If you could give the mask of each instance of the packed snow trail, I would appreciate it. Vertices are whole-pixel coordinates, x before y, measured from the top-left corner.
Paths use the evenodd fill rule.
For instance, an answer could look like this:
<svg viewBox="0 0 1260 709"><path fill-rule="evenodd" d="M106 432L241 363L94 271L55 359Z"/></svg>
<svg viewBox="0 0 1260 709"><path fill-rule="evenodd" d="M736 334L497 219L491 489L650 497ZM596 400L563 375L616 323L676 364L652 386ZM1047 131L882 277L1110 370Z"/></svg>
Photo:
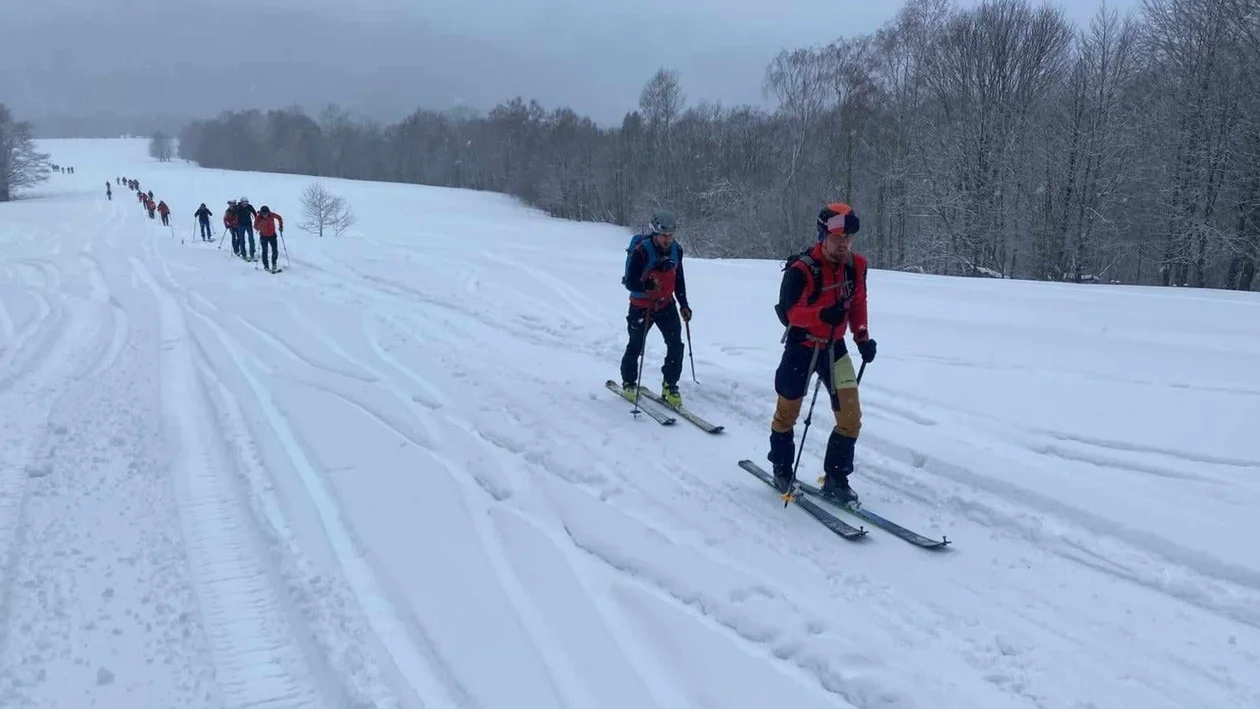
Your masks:
<svg viewBox="0 0 1260 709"><path fill-rule="evenodd" d="M182 311L150 270L164 265L146 238L153 226L125 203L62 197L57 202L8 204L0 234L5 260L0 296L5 312L4 379L0 389L3 423L4 486L0 506L0 692L6 706L341 707L360 700L351 682L315 680L333 660L318 647L295 601L315 588L290 588L279 573L234 470L222 428L207 397Z"/></svg>
<svg viewBox="0 0 1260 709"><path fill-rule="evenodd" d="M0 206L5 463L0 514L5 621L0 688L30 705L55 706L145 681L188 706L237 706L248 697L295 706L503 707L1242 707L1260 704L1260 563L1247 540L1258 536L1260 445L1248 432L1260 408L1260 301L1252 294L966 280L871 272L871 321L881 352L862 380L865 417L854 485L870 506L921 531L955 541L945 553L920 551L876 530L858 543L842 541L735 466L741 457L763 461L781 331L770 308L781 272L774 262L688 260L697 385L684 370L684 401L726 431L709 437L685 422L662 428L605 390L625 344L625 294L619 283L626 230L548 219L501 196L415 186L323 180L361 215L355 232L318 240L289 227L283 274L268 274L195 237L192 210L206 201L218 226L225 200L245 195L298 222L298 195L312 178L212 171L148 161L142 141L46 141L56 158L80 166L78 176L55 176L46 200ZM164 608L146 606L142 581L115 584L112 599L159 629L172 612L182 633L156 642L124 633L107 649L40 632L63 622L39 589L88 585L99 571L49 562L61 542L99 560L130 558L140 534L164 540L144 552L166 559ZM117 189L112 205L91 187L118 174L135 177L173 207L173 230L161 227ZM95 523L78 533L51 520L65 512L126 518L126 526ZM812 428L801 469L819 469L826 423ZM658 388L662 341L650 336L643 384ZM60 460L71 454L96 463L96 485ZM142 496L125 464L144 455ZM97 686L96 664L113 657L112 679ZM100 613L92 596L79 594L75 612ZM240 671L245 657L266 658L252 674ZM46 393L75 392L59 409ZM63 425L74 444L49 443ZM56 648L79 653L63 665Z"/></svg>

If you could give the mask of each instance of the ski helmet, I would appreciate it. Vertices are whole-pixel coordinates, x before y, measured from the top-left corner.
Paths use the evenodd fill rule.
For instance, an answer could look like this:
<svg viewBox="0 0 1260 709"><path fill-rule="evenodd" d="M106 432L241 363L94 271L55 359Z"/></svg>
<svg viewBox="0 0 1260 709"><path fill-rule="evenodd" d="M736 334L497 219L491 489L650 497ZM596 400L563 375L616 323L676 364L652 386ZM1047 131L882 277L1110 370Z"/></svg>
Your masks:
<svg viewBox="0 0 1260 709"><path fill-rule="evenodd" d="M653 233L672 233L676 231L677 227L676 219L672 212L661 209L654 212L650 221L649 226Z"/></svg>

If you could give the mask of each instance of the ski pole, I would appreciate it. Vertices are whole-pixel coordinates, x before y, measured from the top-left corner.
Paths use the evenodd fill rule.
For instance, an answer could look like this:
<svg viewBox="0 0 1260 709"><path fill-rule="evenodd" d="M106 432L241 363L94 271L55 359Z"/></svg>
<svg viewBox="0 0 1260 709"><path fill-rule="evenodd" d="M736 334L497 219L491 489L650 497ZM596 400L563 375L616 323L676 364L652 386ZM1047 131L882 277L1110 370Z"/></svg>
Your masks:
<svg viewBox="0 0 1260 709"><path fill-rule="evenodd" d="M695 373L694 357L689 326L689 321L684 321L685 328L687 339L687 350L691 366L691 370L694 382L698 383Z"/></svg>
<svg viewBox="0 0 1260 709"><path fill-rule="evenodd" d="M291 261L287 249L287 244L284 242L282 229L279 233L279 238L286 256L286 267L291 268ZM273 258L274 260L274 253Z"/></svg>
<svg viewBox="0 0 1260 709"><path fill-rule="evenodd" d="M644 326L643 335L641 343L641 350L638 374L636 381L636 388L634 404L634 408L631 414L636 416L640 413L639 406L639 399L641 395L642 383L642 372L644 364L646 352L646 343L647 337L651 324L651 312L650 308L645 308Z"/></svg>
<svg viewBox="0 0 1260 709"><path fill-rule="evenodd" d="M812 420L812 415L823 377L817 376L814 391L804 424L804 428L800 444L797 449L797 455L792 468L792 481L787 490L782 496L786 508L793 498L792 493L796 483L797 472L807 436ZM816 348L812 356L808 370L809 376L815 376L815 369L820 350Z"/></svg>

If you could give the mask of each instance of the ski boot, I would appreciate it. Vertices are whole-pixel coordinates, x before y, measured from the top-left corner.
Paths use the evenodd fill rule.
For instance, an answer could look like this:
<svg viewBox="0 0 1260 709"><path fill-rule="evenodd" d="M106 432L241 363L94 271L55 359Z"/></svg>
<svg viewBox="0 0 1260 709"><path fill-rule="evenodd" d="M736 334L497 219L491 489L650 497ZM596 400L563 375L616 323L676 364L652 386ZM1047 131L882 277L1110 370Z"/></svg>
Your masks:
<svg viewBox="0 0 1260 709"><path fill-rule="evenodd" d="M795 481L791 464L785 463L773 463L772 470L775 488L781 493L785 495L789 493Z"/></svg>
<svg viewBox="0 0 1260 709"><path fill-rule="evenodd" d="M677 407L682 405L681 395L676 383L664 382L662 386L662 398L672 406Z"/></svg>
<svg viewBox="0 0 1260 709"><path fill-rule="evenodd" d="M634 400L638 388L635 382L622 382L622 395L628 399Z"/></svg>
<svg viewBox="0 0 1260 709"><path fill-rule="evenodd" d="M821 485L819 495L830 502L838 506L855 508L860 506L859 498L855 491L850 487L847 476L823 476L820 481Z"/></svg>

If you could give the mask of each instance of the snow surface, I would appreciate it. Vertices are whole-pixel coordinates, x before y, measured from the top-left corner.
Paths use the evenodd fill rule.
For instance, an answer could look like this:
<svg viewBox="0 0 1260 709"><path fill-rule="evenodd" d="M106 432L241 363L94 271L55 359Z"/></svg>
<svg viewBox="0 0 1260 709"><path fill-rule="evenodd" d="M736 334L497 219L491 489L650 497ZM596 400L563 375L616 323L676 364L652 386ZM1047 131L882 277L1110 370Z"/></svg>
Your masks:
<svg viewBox="0 0 1260 709"><path fill-rule="evenodd" d="M710 437L685 422L663 428L606 391L624 344L626 295L619 282L626 230L550 219L497 194L324 179L356 208L361 222L343 239L301 234L298 195L312 178L206 170L147 159L144 140L58 140L40 146L78 174L57 175L30 199L0 206L0 707L426 707L436 709L766 707L1146 709L1260 707L1260 299L1256 294L955 279L876 271L870 277L872 328L881 350L862 382L865 417L854 484L869 506L922 532L954 540L945 552L921 551L877 529L858 543L839 539L735 466L740 457L764 462L781 330L772 311L780 265L761 261L688 261L696 383L687 364L681 389L689 406L728 429ZM285 272L273 276L195 239L192 212L205 200L219 222L226 199L245 195L287 217ZM106 202L103 181L134 176L174 208L172 229L150 220L123 187ZM821 408L801 465L818 470L829 414ZM657 388L663 345L653 334L643 381Z"/></svg>

